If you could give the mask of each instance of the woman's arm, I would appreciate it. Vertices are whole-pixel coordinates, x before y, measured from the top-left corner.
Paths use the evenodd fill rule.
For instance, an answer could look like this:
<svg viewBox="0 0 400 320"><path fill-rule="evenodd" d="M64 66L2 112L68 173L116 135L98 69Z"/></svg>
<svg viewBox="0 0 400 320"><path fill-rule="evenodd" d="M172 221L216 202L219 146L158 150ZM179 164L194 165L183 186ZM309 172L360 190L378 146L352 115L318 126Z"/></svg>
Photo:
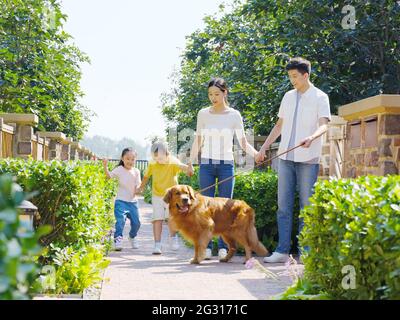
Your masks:
<svg viewBox="0 0 400 320"><path fill-rule="evenodd" d="M272 143L274 143L276 140L281 134L283 122L283 118L279 118L271 132L262 146L256 157L256 162L260 162L264 160L266 151Z"/></svg>
<svg viewBox="0 0 400 320"><path fill-rule="evenodd" d="M242 138L238 140L241 147L245 152L250 154L252 157L256 157L256 156L258 153L250 143L248 142L246 137L244 135Z"/></svg>
<svg viewBox="0 0 400 320"><path fill-rule="evenodd" d="M189 165L190 165L198 159L198 155L201 150L202 137L199 133L199 135L196 134L194 141L192 145L191 152L190 151Z"/></svg>
<svg viewBox="0 0 400 320"><path fill-rule="evenodd" d="M192 176L194 174L194 170L191 162L190 161L188 165L186 165L181 163L179 164L178 165L180 169L181 170L185 172L188 176Z"/></svg>
<svg viewBox="0 0 400 320"><path fill-rule="evenodd" d="M111 179L112 178L108 169L108 159L103 159L103 165L106 176L107 179Z"/></svg>

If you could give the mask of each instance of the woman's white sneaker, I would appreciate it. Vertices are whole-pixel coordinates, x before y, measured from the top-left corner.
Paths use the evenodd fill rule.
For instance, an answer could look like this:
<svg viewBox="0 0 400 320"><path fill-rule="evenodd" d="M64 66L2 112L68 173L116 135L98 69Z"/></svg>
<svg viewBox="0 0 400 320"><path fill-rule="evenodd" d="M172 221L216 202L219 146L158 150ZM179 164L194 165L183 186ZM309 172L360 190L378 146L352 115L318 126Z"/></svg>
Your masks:
<svg viewBox="0 0 400 320"><path fill-rule="evenodd" d="M206 247L205 256L205 260L210 260L212 256L212 253L211 249L207 248Z"/></svg>
<svg viewBox="0 0 400 320"><path fill-rule="evenodd" d="M225 259L227 255L227 250L225 248L221 248L220 250L219 248L218 256L220 260L223 259Z"/></svg>
<svg viewBox="0 0 400 320"><path fill-rule="evenodd" d="M276 252L272 252L274 253L270 256L264 258L263 261L267 263L286 263L289 258L289 255L287 254L283 254Z"/></svg>
<svg viewBox="0 0 400 320"><path fill-rule="evenodd" d="M169 237L169 243L170 247L173 251L177 251L179 248L179 239L177 235L176 235L172 237Z"/></svg>

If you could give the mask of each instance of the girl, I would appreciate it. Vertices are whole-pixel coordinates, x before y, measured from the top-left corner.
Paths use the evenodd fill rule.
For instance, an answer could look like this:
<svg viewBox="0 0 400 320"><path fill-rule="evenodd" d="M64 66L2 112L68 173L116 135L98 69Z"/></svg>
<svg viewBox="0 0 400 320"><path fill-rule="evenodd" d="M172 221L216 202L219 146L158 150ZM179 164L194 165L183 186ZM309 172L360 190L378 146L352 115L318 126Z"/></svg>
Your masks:
<svg viewBox="0 0 400 320"><path fill-rule="evenodd" d="M135 195L141 183L140 171L136 168L134 168L137 153L130 148L125 148L122 152L121 159L117 167L110 172L109 172L107 167L108 161L107 159L103 159L104 170L108 179L113 178L118 179L119 185L115 202L114 213L116 220L114 238L115 250L119 251L122 250L123 231L127 217L130 219L131 227L129 234L129 238L131 243L132 248L137 249L139 246L136 238L140 225L137 200Z"/></svg>
<svg viewBox="0 0 400 320"><path fill-rule="evenodd" d="M220 181L234 175L233 140L235 132L240 146L253 157L257 155L257 151L248 143L244 131L243 121L240 112L230 107L227 100L228 90L226 82L222 78L211 79L208 85L208 96L212 106L203 109L198 112L197 121L196 137L192 146L189 164L191 165L192 161L197 161L199 152L201 156L199 175L200 188L203 189L215 183L217 178ZM218 189L219 197L232 198L234 185L234 177L218 185ZM227 251L227 247L220 236L218 241L219 257L221 259L225 258ZM202 193L204 196L215 197L215 186ZM212 241L210 241L206 253L206 259L210 259L212 254Z"/></svg>
<svg viewBox="0 0 400 320"><path fill-rule="evenodd" d="M154 247L153 254L161 254L161 242L162 224L164 220L168 219L169 214L167 205L163 200L166 190L171 187L178 184L178 173L181 171L185 171L190 177L193 173L193 167L182 164L179 160L169 154L167 145L163 142L155 142L151 148L151 153L153 161L149 163L149 165L144 175L143 180L139 189L139 193L142 193L150 177L152 176L152 198L153 214L152 218L154 239L155 243ZM178 250L179 246L179 240L169 221L169 243L173 250Z"/></svg>

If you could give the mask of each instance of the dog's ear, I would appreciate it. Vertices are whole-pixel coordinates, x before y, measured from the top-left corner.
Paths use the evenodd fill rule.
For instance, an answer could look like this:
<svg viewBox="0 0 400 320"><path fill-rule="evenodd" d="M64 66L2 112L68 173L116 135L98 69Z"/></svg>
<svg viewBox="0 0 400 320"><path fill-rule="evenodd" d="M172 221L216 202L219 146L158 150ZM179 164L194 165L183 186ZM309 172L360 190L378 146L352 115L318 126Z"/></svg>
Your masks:
<svg viewBox="0 0 400 320"><path fill-rule="evenodd" d="M166 191L166 195L165 193L163 200L165 203L169 203L171 199L172 195L172 188L170 188Z"/></svg>
<svg viewBox="0 0 400 320"><path fill-rule="evenodd" d="M195 200L195 194L193 188L189 186L187 186L188 192L191 200Z"/></svg>

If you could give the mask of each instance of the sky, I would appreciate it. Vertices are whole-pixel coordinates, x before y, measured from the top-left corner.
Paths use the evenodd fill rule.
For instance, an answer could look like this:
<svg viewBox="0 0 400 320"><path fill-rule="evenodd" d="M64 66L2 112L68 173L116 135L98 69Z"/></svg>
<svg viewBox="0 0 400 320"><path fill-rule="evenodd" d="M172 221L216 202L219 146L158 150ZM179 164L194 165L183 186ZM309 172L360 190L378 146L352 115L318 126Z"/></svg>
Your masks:
<svg viewBox="0 0 400 320"><path fill-rule="evenodd" d="M185 37L204 26L203 17L219 12L219 4L232 2L228 0L151 0L144 1L132 0L61 0L62 11L69 16L63 29L74 37L73 42L91 58L91 64L82 65L83 76L81 86L85 96L81 102L98 115L92 119L87 136L100 135L119 140L125 136L145 146L148 142L144 138L155 134L164 136L165 122L161 114L161 107L160 97L163 92L168 92L171 87L171 80L168 79L174 69L179 67L181 54L186 42Z"/></svg>

